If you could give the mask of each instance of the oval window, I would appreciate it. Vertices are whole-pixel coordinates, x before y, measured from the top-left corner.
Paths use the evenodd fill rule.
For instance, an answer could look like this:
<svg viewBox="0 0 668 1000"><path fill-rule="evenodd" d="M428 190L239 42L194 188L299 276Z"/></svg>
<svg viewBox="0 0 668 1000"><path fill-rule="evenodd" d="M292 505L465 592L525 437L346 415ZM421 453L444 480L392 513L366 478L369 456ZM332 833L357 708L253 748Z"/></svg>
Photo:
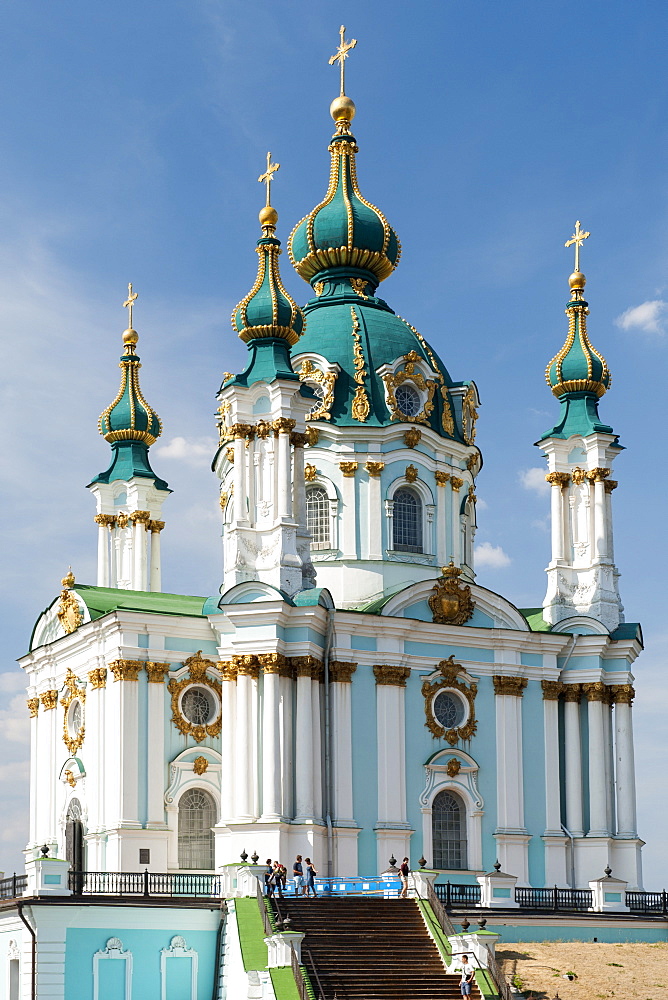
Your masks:
<svg viewBox="0 0 668 1000"><path fill-rule="evenodd" d="M439 724L446 730L449 730L461 726L464 721L466 713L465 707L461 698L453 692L449 691L440 691L436 696L433 703L433 709L434 715Z"/></svg>
<svg viewBox="0 0 668 1000"><path fill-rule="evenodd" d="M182 699L181 708L183 714L187 721L196 726L203 726L211 722L215 714L216 706L213 696L203 687L190 687L185 692Z"/></svg>
<svg viewBox="0 0 668 1000"><path fill-rule="evenodd" d="M416 388L409 384L402 384L395 389L395 397L398 409L405 415L413 417L419 414L422 408L420 395Z"/></svg>

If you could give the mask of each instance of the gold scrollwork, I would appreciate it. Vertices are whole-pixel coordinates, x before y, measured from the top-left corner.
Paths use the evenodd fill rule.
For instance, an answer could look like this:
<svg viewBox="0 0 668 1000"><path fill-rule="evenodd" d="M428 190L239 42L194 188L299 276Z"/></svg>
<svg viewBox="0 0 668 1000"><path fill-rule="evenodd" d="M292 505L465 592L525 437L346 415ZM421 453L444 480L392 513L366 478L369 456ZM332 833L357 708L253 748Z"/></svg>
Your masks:
<svg viewBox="0 0 668 1000"><path fill-rule="evenodd" d="M449 474L438 469L435 473L435 481L438 486L443 487L446 485L450 478Z"/></svg>
<svg viewBox="0 0 668 1000"><path fill-rule="evenodd" d="M493 678L494 691L496 696L508 696L521 698L527 685L527 678L523 677L500 675L494 675Z"/></svg>
<svg viewBox="0 0 668 1000"><path fill-rule="evenodd" d="M88 676L89 681L91 684L92 689L100 689L106 687L107 669L102 667L89 671Z"/></svg>
<svg viewBox="0 0 668 1000"><path fill-rule="evenodd" d="M58 697L58 693L56 689L51 689L41 693L39 697L41 704L45 711L54 709L57 707Z"/></svg>
<svg viewBox="0 0 668 1000"><path fill-rule="evenodd" d="M631 705L635 696L635 690L632 684L625 684L621 685L611 685L613 698L615 704L624 704Z"/></svg>
<svg viewBox="0 0 668 1000"><path fill-rule="evenodd" d="M369 282L363 278L350 278L350 283L353 289L360 298L367 300L369 297L365 291Z"/></svg>
<svg viewBox="0 0 668 1000"><path fill-rule="evenodd" d="M329 666L329 674L331 682L342 683L352 683L352 676L357 668L357 663L348 661L330 661Z"/></svg>
<svg viewBox="0 0 668 1000"><path fill-rule="evenodd" d="M450 564L442 569L442 576L435 582L431 596L428 601L435 623L442 624L462 625L472 617L474 612L474 605L469 586L461 584L458 578L462 572L451 560Z"/></svg>
<svg viewBox="0 0 668 1000"><path fill-rule="evenodd" d="M191 736L198 744L207 737L216 737L220 735L222 727L222 714L220 708L216 719L212 723L204 725L193 724L183 715L180 707L181 693L187 688L195 684L209 688L216 693L220 706L221 688L221 682L211 678L207 675L207 671L215 669L215 664L211 661L202 657L201 650L184 661L184 666L188 668L189 676L178 681L172 677L168 684L168 689L171 695L172 721L178 730L185 736Z"/></svg>
<svg viewBox="0 0 668 1000"><path fill-rule="evenodd" d="M606 685L602 682L598 682L586 683L582 685L582 689L588 702L604 701L606 692Z"/></svg>
<svg viewBox="0 0 668 1000"><path fill-rule="evenodd" d="M317 474L317 469L315 465L311 463L306 463L304 467L304 475L305 481L310 482L315 481Z"/></svg>
<svg viewBox="0 0 668 1000"><path fill-rule="evenodd" d="M147 661L145 665L146 672L148 676L148 683L153 683L162 684L170 668L169 662Z"/></svg>
<svg viewBox="0 0 668 1000"><path fill-rule="evenodd" d="M76 630L83 622L83 616L78 602L71 592L74 586L75 580L70 568L69 574L62 581L62 589L57 613L57 617L62 627L66 634L70 634Z"/></svg>
<svg viewBox="0 0 668 1000"><path fill-rule="evenodd" d="M294 678L307 677L313 680L319 680L324 672L322 662L312 655L305 655L290 658L290 663Z"/></svg>
<svg viewBox="0 0 668 1000"><path fill-rule="evenodd" d="M354 477L356 472L358 468L358 462L354 461L348 461L344 462L340 462L339 467L345 478L350 478Z"/></svg>
<svg viewBox="0 0 668 1000"><path fill-rule="evenodd" d="M193 762L193 772L200 776L206 772L209 766L209 762L207 758L200 755Z"/></svg>
<svg viewBox="0 0 668 1000"><path fill-rule="evenodd" d="M364 381L367 374L361 340L359 320L353 306L351 308L353 347L353 365L354 369L353 378L357 386L351 408L353 418L361 422L366 422L370 411L370 405L367 393L364 385Z"/></svg>
<svg viewBox="0 0 668 1000"><path fill-rule="evenodd" d="M40 700L38 697L34 697L27 700L27 706L29 710L30 717L33 718L38 715Z"/></svg>
<svg viewBox="0 0 668 1000"><path fill-rule="evenodd" d="M572 472L572 480L575 485L582 485L586 480L586 471L579 467L576 467Z"/></svg>
<svg viewBox="0 0 668 1000"><path fill-rule="evenodd" d="M86 697L85 688L78 688L78 679L69 669L65 681L66 692L59 702L64 709L63 728L63 740L69 752L73 757L80 749L85 739L85 728L83 719L76 733L72 735L69 728L69 710L71 705L78 700L83 708Z"/></svg>
<svg viewBox="0 0 668 1000"><path fill-rule="evenodd" d="M452 778L456 777L459 773L461 769L461 763L458 759L453 757L447 761L446 767L446 771L448 775Z"/></svg>
<svg viewBox="0 0 668 1000"><path fill-rule="evenodd" d="M124 659L121 659L110 662L109 667L114 677L114 682L123 681L137 682L139 673L145 665L144 661Z"/></svg>
<svg viewBox="0 0 668 1000"><path fill-rule="evenodd" d="M543 699L546 701L558 701L559 697L563 692L564 688L564 684L558 681L542 680L541 685L543 693Z"/></svg>
<svg viewBox="0 0 668 1000"><path fill-rule="evenodd" d="M405 687L411 672L409 667L405 667L389 665L376 665L372 668L377 686L394 686Z"/></svg>
<svg viewBox="0 0 668 1000"><path fill-rule="evenodd" d="M320 432L318 428L311 426L307 426L305 434L308 446L313 447L317 445L319 440Z"/></svg>
<svg viewBox="0 0 668 1000"><path fill-rule="evenodd" d="M613 480L609 479L604 480L604 489L607 494L613 493L611 492L618 487L618 481Z"/></svg>
<svg viewBox="0 0 668 1000"><path fill-rule="evenodd" d="M405 478L408 483L414 483L418 478L418 469L413 465L411 464L405 468Z"/></svg>
<svg viewBox="0 0 668 1000"><path fill-rule="evenodd" d="M333 403L335 386L337 375L333 372L325 372L315 366L311 360L307 358L302 361L298 374L301 381L314 383L322 389L322 398L306 418L308 421L317 420L331 420L331 408Z"/></svg>
<svg viewBox="0 0 668 1000"><path fill-rule="evenodd" d="M561 490L562 489L569 485L571 477L568 473L558 472L557 471L546 474L545 479L549 484L558 486Z"/></svg>
<svg viewBox="0 0 668 1000"><path fill-rule="evenodd" d="M476 437L476 429L475 425L478 418L476 406L476 397L474 387L470 385L462 402L462 418L463 434L464 440L467 445L473 445Z"/></svg>
<svg viewBox="0 0 668 1000"><path fill-rule="evenodd" d="M455 476L451 476L450 479L451 487L453 491L458 492L461 488L464 483L464 480L460 478Z"/></svg>
<svg viewBox="0 0 668 1000"><path fill-rule="evenodd" d="M403 437L406 447L411 448L415 448L421 439L422 434L421 430L415 427L412 427L404 432Z"/></svg>
<svg viewBox="0 0 668 1000"><path fill-rule="evenodd" d="M390 409L392 420L427 423L434 407L433 398L436 386L436 381L425 379L421 372L415 368L416 361L422 360L416 352L412 351L404 357L404 367L391 374L389 373L382 376L386 388L388 408ZM400 410L396 400L395 390L406 381L413 383L421 392L426 394L422 410L414 416L409 415Z"/></svg>
<svg viewBox="0 0 668 1000"><path fill-rule="evenodd" d="M477 682L472 682L469 686L457 676L462 670L462 666L454 661L453 654L448 659L440 662L439 667L442 677L432 682L424 681L422 685L422 694L425 700L426 726L435 738L444 739L453 747L459 740L470 740L475 734L477 730L477 722L475 716L475 700L477 692ZM442 690L455 690L465 699L468 705L468 716L463 725L447 730L437 719L434 712L434 705L436 697Z"/></svg>
<svg viewBox="0 0 668 1000"><path fill-rule="evenodd" d="M370 477L375 478L379 478L385 466L385 462L373 461L367 461L364 466Z"/></svg>
<svg viewBox="0 0 668 1000"><path fill-rule="evenodd" d="M65 778L70 787L75 788L76 786L76 781L74 777L73 771L70 769L66 769L64 772Z"/></svg>

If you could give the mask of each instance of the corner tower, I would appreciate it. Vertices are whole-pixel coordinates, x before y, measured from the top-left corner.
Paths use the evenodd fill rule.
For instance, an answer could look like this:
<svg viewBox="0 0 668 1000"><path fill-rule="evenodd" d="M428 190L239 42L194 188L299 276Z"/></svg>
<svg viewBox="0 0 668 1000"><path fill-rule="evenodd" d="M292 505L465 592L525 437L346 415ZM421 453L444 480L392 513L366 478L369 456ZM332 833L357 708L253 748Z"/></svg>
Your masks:
<svg viewBox="0 0 668 1000"><path fill-rule="evenodd" d="M468 581L473 579L473 539L475 531L475 477L482 466L475 440L478 397L474 383L453 381L441 360L415 328L398 316L377 293L378 286L398 266L401 250L399 238L381 210L362 196L357 177L357 144L351 128L356 106L345 93L344 61L355 43L345 41L342 28L340 47L330 61L341 64L341 93L330 106L336 129L329 146L330 174L326 196L294 229L287 244L292 264L313 289L313 296L303 307L308 326L292 356L295 372L317 395L308 419L309 447L306 456L306 510L319 586L329 588L338 607L361 607L382 599L411 583L433 578L439 568L452 561Z"/></svg>
<svg viewBox="0 0 668 1000"><path fill-rule="evenodd" d="M567 338L561 350L550 362L546 370L548 385L561 404L560 420L536 443L547 456L550 471L546 477L551 486L552 558L547 569L548 583L544 606L544 618L553 624L578 615L592 616L612 631L623 619L623 610L618 591L618 571L614 563L611 496L618 483L611 478L613 460L622 449L612 428L600 420L597 403L611 385L611 376L605 359L590 343L587 331L588 303L583 299L586 279L579 266L579 251L582 243L590 234L582 231L578 220L573 238L564 245L575 246L575 269L569 279L571 296L566 308L569 324Z"/></svg>
<svg viewBox="0 0 668 1000"><path fill-rule="evenodd" d="M111 444L112 456L110 467L88 485L97 500L98 550L97 586L154 592L161 590L161 567L160 534L164 526L161 516L163 502L171 491L166 482L155 475L149 462L149 448L162 433L161 420L144 399L139 382L140 359L136 352L138 336L132 325L133 304L138 296L130 283L125 306L128 310L128 327L123 334L124 354L120 357L121 381L117 396L99 417L99 433Z"/></svg>
<svg viewBox="0 0 668 1000"><path fill-rule="evenodd" d="M279 215L270 203L270 184L279 165L271 163L271 154L267 154L267 170L258 180L267 184L266 204L259 214L262 235L256 245L259 261L257 277L251 291L239 302L232 315L232 326L249 349L248 367L239 375L226 374L218 395L220 444L212 465L221 480L220 506L223 512L224 564L223 593L237 584L259 580L289 596L315 585L306 526L304 480L305 417L314 404L313 392L301 383L291 366L290 347L296 344L304 329L304 315L283 287L278 266L281 244L274 236Z"/></svg>

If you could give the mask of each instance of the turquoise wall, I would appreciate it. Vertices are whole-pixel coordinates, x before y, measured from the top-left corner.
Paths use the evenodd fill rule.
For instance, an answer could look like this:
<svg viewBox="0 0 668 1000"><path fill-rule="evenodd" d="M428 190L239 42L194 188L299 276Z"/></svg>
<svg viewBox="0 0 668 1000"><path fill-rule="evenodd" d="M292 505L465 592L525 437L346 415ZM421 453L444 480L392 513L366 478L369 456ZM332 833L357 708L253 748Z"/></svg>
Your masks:
<svg viewBox="0 0 668 1000"><path fill-rule="evenodd" d="M656 942L668 940L668 928L665 924L655 928L620 926L600 923L583 926L571 926L564 922L551 927L539 923L513 926L496 925L492 922L487 925L486 930L498 933L503 936L497 945L497 950L502 950L505 942L580 941L592 941L596 938L600 942L611 943L638 942Z"/></svg>
<svg viewBox="0 0 668 1000"><path fill-rule="evenodd" d="M68 928L66 935L65 970L65 1000L93 1000L93 957L96 951L103 951L109 938L118 937L122 942L124 951L132 952L132 996L140 1000L161 1000L161 978L160 971L161 949L170 947L171 938L180 934L185 938L187 947L196 950L198 958L197 997L206 998L212 995L216 958L215 954L216 931L185 930L175 927L172 931L105 927L101 928ZM105 960L101 962L106 989L100 989L100 1000L124 1000L124 979L116 967L124 971L125 962L118 960ZM183 975L183 966L187 966L190 974L190 960L173 958L167 961L169 990L167 995L170 1000L190 1000L190 989L183 990L180 985ZM146 911L147 924L150 924L151 909ZM92 909L89 918L94 921L95 915Z"/></svg>

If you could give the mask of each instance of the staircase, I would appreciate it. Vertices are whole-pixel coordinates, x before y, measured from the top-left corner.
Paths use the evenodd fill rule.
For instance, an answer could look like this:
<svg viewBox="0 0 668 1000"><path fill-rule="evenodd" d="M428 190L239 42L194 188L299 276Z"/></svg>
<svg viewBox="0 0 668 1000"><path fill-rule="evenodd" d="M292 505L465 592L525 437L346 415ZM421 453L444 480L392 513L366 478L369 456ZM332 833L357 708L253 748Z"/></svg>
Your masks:
<svg viewBox="0 0 668 1000"><path fill-rule="evenodd" d="M335 1000L446 1000L460 998L459 975L447 975L437 947L429 934L417 904L414 900L340 897L303 899L290 897L277 901L282 919L289 914L293 929L305 932L301 958L309 973L316 999ZM470 997L480 1000L481 995L474 982Z"/></svg>

